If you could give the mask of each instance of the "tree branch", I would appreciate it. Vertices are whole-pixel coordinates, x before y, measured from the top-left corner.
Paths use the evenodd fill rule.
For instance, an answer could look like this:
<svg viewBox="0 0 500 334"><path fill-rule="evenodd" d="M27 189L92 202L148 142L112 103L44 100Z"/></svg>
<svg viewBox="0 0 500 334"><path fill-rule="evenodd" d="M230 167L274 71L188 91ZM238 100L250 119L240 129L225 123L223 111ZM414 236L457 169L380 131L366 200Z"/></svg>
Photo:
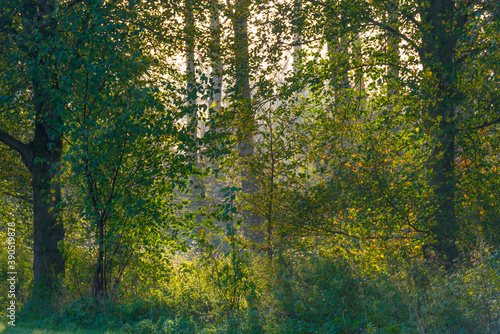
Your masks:
<svg viewBox="0 0 500 334"><path fill-rule="evenodd" d="M486 46L482 47L480 47L462 52L462 53L461 57L457 58L455 62L456 64L460 64L462 63L469 58L477 55L484 51L488 50L488 47Z"/></svg>
<svg viewBox="0 0 500 334"><path fill-rule="evenodd" d="M400 38L406 41L410 45L414 47L417 52L421 49L415 44L415 42L407 36L396 29L391 27L388 25L384 23L382 23L370 18L369 20L369 24L380 28L395 35Z"/></svg>
<svg viewBox="0 0 500 334"><path fill-rule="evenodd" d="M422 25L416 20L415 15L413 15L407 11L403 11L401 7L397 4L388 1L386 4L389 9L390 7L391 12L396 14L400 14L402 16L407 19L420 29L421 27L422 29Z"/></svg>
<svg viewBox="0 0 500 334"><path fill-rule="evenodd" d="M498 118L492 121L486 122L481 125L477 126L471 129L475 130L482 129L492 125L500 123L500 118Z"/></svg>
<svg viewBox="0 0 500 334"><path fill-rule="evenodd" d="M15 138L6 132L0 129L0 141L6 145L20 154L23 164L31 170L31 168L33 157L33 153L30 145L24 143Z"/></svg>

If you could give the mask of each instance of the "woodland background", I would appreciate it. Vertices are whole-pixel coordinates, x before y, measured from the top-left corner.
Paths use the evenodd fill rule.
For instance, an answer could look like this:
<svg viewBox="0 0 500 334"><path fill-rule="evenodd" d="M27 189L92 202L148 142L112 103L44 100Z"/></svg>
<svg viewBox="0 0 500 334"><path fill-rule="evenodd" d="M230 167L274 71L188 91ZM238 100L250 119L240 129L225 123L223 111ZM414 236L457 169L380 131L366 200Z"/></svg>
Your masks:
<svg viewBox="0 0 500 334"><path fill-rule="evenodd" d="M143 333L500 333L500 205L500 110L500 3L496 0L287 0L273 1L251 0L3 0L0 5L0 251L1 257L0 286L7 291L7 224L16 223L16 241L18 326L75 332ZM6 322L7 294L0 294L0 322Z"/></svg>

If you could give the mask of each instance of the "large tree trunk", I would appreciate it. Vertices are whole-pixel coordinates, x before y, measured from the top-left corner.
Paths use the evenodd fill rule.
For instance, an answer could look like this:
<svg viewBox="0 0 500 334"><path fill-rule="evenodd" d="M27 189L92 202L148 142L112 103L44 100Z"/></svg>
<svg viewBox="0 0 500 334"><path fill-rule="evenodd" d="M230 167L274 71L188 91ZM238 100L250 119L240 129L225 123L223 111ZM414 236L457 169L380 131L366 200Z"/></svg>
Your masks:
<svg viewBox="0 0 500 334"><path fill-rule="evenodd" d="M455 50L466 16L457 17L454 0L432 0L430 6L426 6L421 14L423 26L422 47L420 54L424 72L430 71L432 79L427 87L431 94L429 98L431 102L424 117L427 130L431 137L432 151L428 161L429 184L433 190L433 203L430 229L436 240L432 246L437 252L444 256L448 264L460 254L456 242L459 230L459 226L455 210L455 202L456 180L454 173L455 149L455 138L457 131L457 127L455 123L455 111L458 101L455 72L456 68L455 59Z"/></svg>
<svg viewBox="0 0 500 334"><path fill-rule="evenodd" d="M23 33L19 37L19 45L23 50L32 64L30 68L31 86L35 111L34 128L34 137L32 142L25 144L0 129L0 141L19 153L22 161L31 172L33 197L33 209L34 253L33 262L34 280L37 286L43 287L49 296L58 285L59 278L64 274L64 260L59 247L64 237L64 231L61 215L61 186L60 179L62 148L62 122L57 112L61 108L56 108L58 87L57 78L57 65L50 49L52 45L46 44L53 36L56 23L51 17L56 8L56 0L41 0L33 2L23 2L21 12L23 27Z"/></svg>
<svg viewBox="0 0 500 334"><path fill-rule="evenodd" d="M62 149L62 123L56 107L58 100L53 93L58 91L57 72L57 66L51 54L45 52L41 53L30 49L28 53L30 57L38 66L34 68L30 74L32 83L34 103L36 113L34 138L31 144L33 159L29 167L32 175L33 201L34 254L33 265L35 282L53 288L57 285L59 275L64 275L64 261L59 246L64 237L64 229L61 217L61 188L60 177ZM25 27L36 35L48 40L52 38L55 25L50 18L56 7L55 0L48 0L38 2L38 10L31 6L25 18Z"/></svg>
<svg viewBox="0 0 500 334"><path fill-rule="evenodd" d="M64 230L62 221L60 204L61 200L60 168L62 149L62 143L61 136L50 129L48 123L52 123L51 118L52 113L47 112L44 102L36 103L38 115L35 124L35 133L33 141L27 145L23 143L6 133L0 130L0 141L19 153L23 162L31 172L33 199L33 227L34 235L33 264L34 278L36 285L45 287L51 291L55 289L60 276L64 274L64 261L58 244L64 240Z"/></svg>
<svg viewBox="0 0 500 334"><path fill-rule="evenodd" d="M62 221L60 204L61 200L60 168L62 149L62 141L59 136L49 129L48 125L38 120L35 126L35 137L31 144L33 159L30 168L32 177L33 199L33 209L34 251L33 266L35 283L54 288L60 275L64 274L64 261L58 244L64 240L64 230Z"/></svg>
<svg viewBox="0 0 500 334"><path fill-rule="evenodd" d="M55 117L52 112L47 111L48 107L44 102L47 97L40 96L35 88L35 95L37 111L37 117L35 121L35 133L33 141L29 144L25 144L6 133L0 130L0 141L19 153L23 162L31 172L33 197L33 209L34 253L33 261L34 279L36 284L45 286L50 289L56 288L59 275L64 274L64 261L58 244L64 240L64 230L61 218L61 195L60 168L62 149L62 143L61 136L53 131L48 124L54 124L58 122L51 122Z"/></svg>

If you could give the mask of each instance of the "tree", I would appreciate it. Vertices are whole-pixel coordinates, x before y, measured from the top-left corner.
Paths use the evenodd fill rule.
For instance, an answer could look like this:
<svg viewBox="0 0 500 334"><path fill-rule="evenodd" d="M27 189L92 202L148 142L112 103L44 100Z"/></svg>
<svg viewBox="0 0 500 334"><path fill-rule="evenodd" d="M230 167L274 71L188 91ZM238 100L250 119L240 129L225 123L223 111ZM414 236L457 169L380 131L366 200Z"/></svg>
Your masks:
<svg viewBox="0 0 500 334"><path fill-rule="evenodd" d="M465 96L461 81L464 71L463 62L478 56L478 49L490 47L491 41L483 39L480 47L470 43L473 23L480 24L482 20L481 15L492 15L490 6L480 1L461 2L442 0L420 2L414 11L405 6L398 6L391 3L384 9L392 16L396 15L416 29L416 34L410 36L372 18L371 24L381 27L396 37L404 39L419 56L421 67L419 88L415 87L423 104L422 123L427 132L429 140L428 144L431 149L427 162L428 182L433 191L432 206L429 218L429 230L436 240L432 246L450 262L460 254L456 243L461 228L457 216L457 177L456 166L460 120L459 110L463 104ZM417 41L417 36L421 38L421 42Z"/></svg>
<svg viewBox="0 0 500 334"><path fill-rule="evenodd" d="M254 150L253 137L256 130L256 124L254 111L252 105L250 74L251 70L249 48L248 25L248 19L250 15L251 0L237 0L232 8L229 8L234 37L232 44L232 51L233 55L232 64L234 79L234 85L232 91L232 108L235 112L236 128L236 138L237 148L242 162L241 179L241 187L243 194L253 194L256 190L256 184L255 175L251 174L246 164L254 154ZM245 226L244 232L252 241L261 242L263 239L263 235L258 229L262 222L261 218L249 209L243 211Z"/></svg>
<svg viewBox="0 0 500 334"><path fill-rule="evenodd" d="M311 123L311 130L317 128L310 138L325 139L310 145L318 153L316 166L329 171L331 191L327 191L336 202L342 197L349 209L338 207L337 217L350 222L352 229L363 226L365 237L372 238L380 233L389 237L403 234L427 236L426 256L430 256L432 248L445 258L449 265L459 254L457 243L467 224L457 219L458 191L456 185L463 176L455 169L464 132L459 131L481 114L486 115L486 108L476 109L474 117L464 111L474 93L463 85L464 79L470 74L467 63L478 61L484 66L485 54L494 47L494 34L490 27L496 24L497 16L493 5L479 1L462 2L446 1L424 1L410 5L383 1L368 2L320 1L306 1L301 5L306 17L300 30L303 49L302 64L285 87L298 90L305 87L309 97L303 105L311 110L315 124ZM391 229L386 229L388 212L395 214ZM330 48L330 57L325 61L322 55L325 42ZM494 116L480 125L487 127L497 123ZM414 183L412 190L398 187L407 184L409 177ZM319 163L325 153L330 156L330 164ZM486 104L495 104L495 98L488 93ZM377 214L365 213L375 206L380 208ZM482 26L489 33L480 33L476 26ZM422 143L421 149L414 149L414 142ZM285 92L280 98L287 98L291 95ZM288 40L295 39L290 31ZM399 224L407 221L407 228ZM407 194L418 195L412 199ZM408 156L415 157L412 163ZM373 227L380 223L380 229ZM331 202L324 198L326 204Z"/></svg>
<svg viewBox="0 0 500 334"><path fill-rule="evenodd" d="M150 52L151 32L141 29L159 18L145 6L114 2L105 5L88 17L73 23L87 28L79 30L80 51L86 54L86 65L73 75L73 83L71 89L72 103L67 108L65 119L68 146L64 157L68 165L67 204L77 208L74 213L90 241L87 245L94 259L91 285L93 297L97 300L110 297L115 293L124 273L133 259L144 253L160 261L164 260L165 249L183 244L176 238L180 227L190 228L182 215L178 216L182 204L175 203L174 188L183 188L193 162L184 157L192 152L182 151L183 147L192 148L195 142L190 128L179 125L184 113L182 106L186 101L180 97L184 89L175 88L179 83L172 79L177 73L177 69L162 62L159 54L155 55ZM79 9L84 12L92 10L84 2ZM122 19L136 15L138 21L130 22ZM160 56L172 56L167 51ZM155 40L151 39L160 44L165 40Z"/></svg>
<svg viewBox="0 0 500 334"><path fill-rule="evenodd" d="M64 102L61 97L63 83L61 81L63 70L59 57L66 58L65 50L61 50L62 39L58 22L65 13L65 5L61 13L56 11L59 7L55 0L13 2L3 2L1 7L2 15L1 37L2 43L2 65L10 75L2 77L4 102L2 113L3 118L13 114L28 118L23 124L30 126L24 129L28 134L19 140L4 130L0 130L0 141L18 153L23 163L30 172L33 198L33 229L34 233L33 254L33 266L35 283L42 284L53 290L57 286L58 276L64 275L64 261L58 246L64 237L64 229L61 217L61 190L60 173L63 144L63 134L61 112L64 108Z"/></svg>

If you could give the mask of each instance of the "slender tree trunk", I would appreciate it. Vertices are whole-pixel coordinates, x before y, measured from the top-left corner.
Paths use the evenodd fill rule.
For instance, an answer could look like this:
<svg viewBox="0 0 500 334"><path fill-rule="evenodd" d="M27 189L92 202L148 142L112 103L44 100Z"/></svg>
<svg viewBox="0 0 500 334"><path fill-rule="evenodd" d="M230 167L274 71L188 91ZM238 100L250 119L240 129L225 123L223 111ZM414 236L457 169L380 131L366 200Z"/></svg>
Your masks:
<svg viewBox="0 0 500 334"><path fill-rule="evenodd" d="M400 38L394 33L387 33L387 53L386 60L387 73L391 81L399 79L399 56L400 48L399 50ZM387 23L389 27L393 29L397 32L399 32L399 28L397 25L397 16L394 11L390 11L387 16ZM388 93L389 97L393 96L396 92L396 89L394 87L390 87ZM394 4L397 9L399 6L399 1ZM393 107L392 102L390 108L392 112ZM390 82L391 86L395 86Z"/></svg>
<svg viewBox="0 0 500 334"><path fill-rule="evenodd" d="M301 1L295 0L294 3L294 17L293 24L294 32L293 30L294 35L293 58L293 69L295 75L298 71L299 53L301 49L302 37L302 31L303 21L301 11Z"/></svg>
<svg viewBox="0 0 500 334"><path fill-rule="evenodd" d="M388 91L387 92L387 109L389 114L393 114L397 101L395 100L397 97L397 87L400 87L399 72L399 57L400 48L399 50L400 38L395 33L387 32L386 37L386 67ZM399 28L397 24L397 16L394 11L389 11L386 18L388 27L399 33ZM394 133L401 131L401 126L397 125L392 125L390 130ZM396 1L394 5L397 9L399 6L399 1Z"/></svg>
<svg viewBox="0 0 500 334"><path fill-rule="evenodd" d="M274 135L272 126L272 122L273 121L269 120L269 128L270 140L269 151L271 160L270 163L271 171L270 169L269 184L268 198L267 219L267 230L266 228L267 236L267 250L268 258L272 260L274 253L273 236L274 224L273 219L274 213L273 215L274 206L273 208L275 194L274 193L275 171L276 163L275 154L274 139Z"/></svg>
<svg viewBox="0 0 500 334"><path fill-rule="evenodd" d="M194 164L198 167L200 167L198 149L199 125L199 118L197 104L196 62L195 61L196 39L195 41L196 32L195 19L193 11L193 0L185 0L184 16L185 20L185 31L184 31L186 43L186 69L187 81L186 85L187 97L187 107L189 111L188 120L188 124L194 141L193 156ZM205 196L205 187L202 180L199 175L193 175L189 178L192 183L191 190L193 199L192 200L193 205L197 202L199 197L204 198ZM197 221L201 223L201 217L197 215Z"/></svg>
<svg viewBox="0 0 500 334"><path fill-rule="evenodd" d="M220 110L222 102L222 77L223 65L221 52L222 52L220 43L221 35L221 26L219 16L219 5L217 0L212 0L212 4L210 16L211 40L210 50L211 66L212 91L211 92L209 102L209 108L213 105L215 110Z"/></svg>
<svg viewBox="0 0 500 334"><path fill-rule="evenodd" d="M193 10L193 0L185 0L184 17L185 15L185 27L184 32L186 43L186 66L187 82L186 86L187 94L187 105L190 109L191 113L189 121L191 126L195 129L193 131L196 136L197 117L196 102L197 97L196 84L196 80L195 51L196 46L195 37L196 33L195 20Z"/></svg>
<svg viewBox="0 0 500 334"><path fill-rule="evenodd" d="M328 46L329 59L332 62L342 63L345 62L346 56L349 52L347 44L344 37L340 37L336 40L331 39L327 42ZM334 80L340 80L340 87L343 89L347 89L351 86L349 80L345 66L337 66L336 68L337 72L334 76Z"/></svg>
<svg viewBox="0 0 500 334"><path fill-rule="evenodd" d="M350 85L346 63L354 54L350 54L349 45L349 34L353 33L345 34L334 33L327 30L327 34L326 38L327 44L327 49L330 62L335 63L335 72L332 79L334 85L340 82L340 90L350 89ZM339 13L335 11L327 11L328 21L331 27L332 26L339 23L336 23L345 21L346 14L342 11ZM344 103L344 102L348 103L348 95L347 97L344 91L340 94L345 96L340 102Z"/></svg>
<svg viewBox="0 0 500 334"><path fill-rule="evenodd" d="M255 130L256 124L251 106L250 76L249 55L249 45L247 29L247 18L249 14L249 10L250 0L236 0L234 15L232 19L235 36L233 45L235 77L234 97L237 116L237 134L239 145L240 154L242 158L253 156L254 151L253 144L253 131ZM247 182L247 188L249 189L253 186Z"/></svg>
<svg viewBox="0 0 500 334"><path fill-rule="evenodd" d="M237 115L237 128L236 132L240 157L242 161L243 168L241 175L242 190L244 194L254 194L256 191L256 182L255 175L250 174L245 167L245 163L254 156L253 135L257 127L251 104L250 73L250 67L249 44L247 22L249 14L250 0L236 0L232 17L232 22L235 36L233 45L234 59L235 82L234 93L234 105ZM259 229L263 220L257 215L248 210L244 210L243 214L245 225L243 231L244 235L253 241L260 243L264 241L264 234Z"/></svg>
<svg viewBox="0 0 500 334"><path fill-rule="evenodd" d="M105 274L105 269L104 262L105 264L104 235L104 223L103 219L99 219L97 225L98 249L98 254L96 266L92 286L92 294L96 300L102 300L102 298L107 297L106 281Z"/></svg>

